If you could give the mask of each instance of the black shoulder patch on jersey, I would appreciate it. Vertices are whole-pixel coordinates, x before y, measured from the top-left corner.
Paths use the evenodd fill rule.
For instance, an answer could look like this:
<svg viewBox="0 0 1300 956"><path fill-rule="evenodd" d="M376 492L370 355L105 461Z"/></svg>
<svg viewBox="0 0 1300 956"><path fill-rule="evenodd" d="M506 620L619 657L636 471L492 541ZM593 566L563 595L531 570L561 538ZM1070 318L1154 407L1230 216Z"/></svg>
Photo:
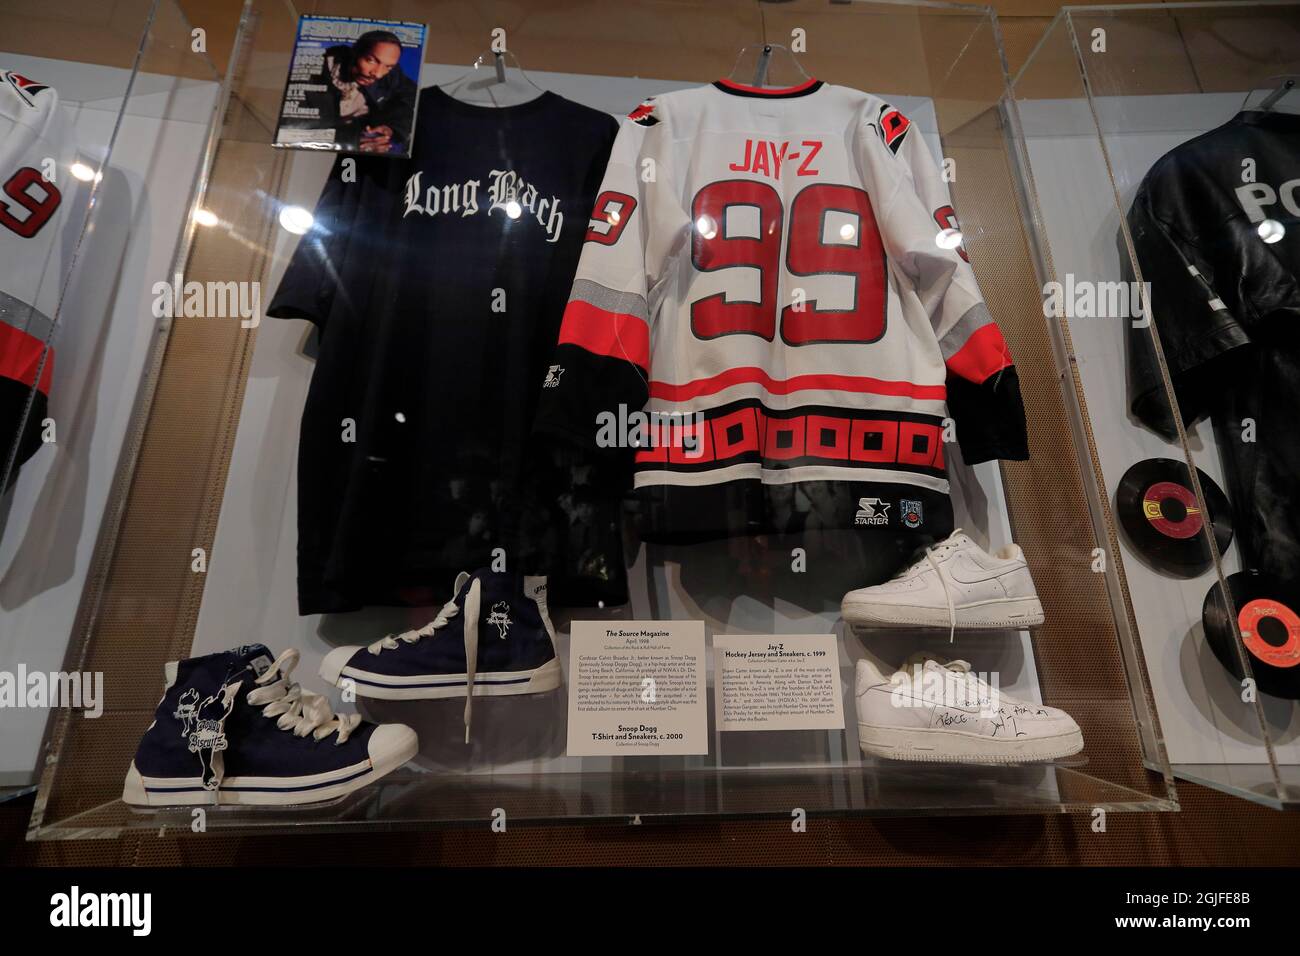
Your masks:
<svg viewBox="0 0 1300 956"><path fill-rule="evenodd" d="M645 100L629 114L628 118L639 125L650 127L656 125L660 122L655 113L656 108L653 96Z"/></svg>
<svg viewBox="0 0 1300 956"><path fill-rule="evenodd" d="M886 146L896 155L911 125L910 121L901 112L886 104L882 104L877 124L877 128Z"/></svg>
<svg viewBox="0 0 1300 956"><path fill-rule="evenodd" d="M22 102L29 107L35 107L34 97L50 88L46 85L31 80L15 72L0 72L0 74L18 95Z"/></svg>

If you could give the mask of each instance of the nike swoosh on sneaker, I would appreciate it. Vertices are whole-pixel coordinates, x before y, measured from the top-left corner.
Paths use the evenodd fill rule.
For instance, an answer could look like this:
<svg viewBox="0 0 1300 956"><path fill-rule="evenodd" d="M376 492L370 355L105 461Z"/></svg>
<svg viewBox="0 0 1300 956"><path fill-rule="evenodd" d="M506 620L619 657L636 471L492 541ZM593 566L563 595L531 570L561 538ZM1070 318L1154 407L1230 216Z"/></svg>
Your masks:
<svg viewBox="0 0 1300 956"><path fill-rule="evenodd" d="M971 584L980 583L998 578L1017 569L1018 565L1003 566L992 570L983 568L958 556L954 561L949 573L950 577L956 582L964 584Z"/></svg>

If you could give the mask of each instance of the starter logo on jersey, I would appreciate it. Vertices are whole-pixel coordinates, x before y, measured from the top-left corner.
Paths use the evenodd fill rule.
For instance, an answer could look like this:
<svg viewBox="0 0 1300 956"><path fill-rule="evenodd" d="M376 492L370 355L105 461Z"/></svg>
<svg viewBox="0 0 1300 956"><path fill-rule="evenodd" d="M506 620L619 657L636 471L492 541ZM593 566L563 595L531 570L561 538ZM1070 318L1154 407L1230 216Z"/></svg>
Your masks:
<svg viewBox="0 0 1300 956"><path fill-rule="evenodd" d="M34 97L40 93L50 88L46 85L38 83L14 72L6 72L2 74L5 80L27 106L34 108L35 104Z"/></svg>
<svg viewBox="0 0 1300 956"><path fill-rule="evenodd" d="M882 105L877 126L885 145L896 155L911 125L910 121L899 111L887 105Z"/></svg>
<svg viewBox="0 0 1300 956"><path fill-rule="evenodd" d="M888 513L889 503L875 497L869 498L859 498L859 509L856 514L855 524L860 526L875 525L888 525L889 521Z"/></svg>
<svg viewBox="0 0 1300 956"><path fill-rule="evenodd" d="M902 499L900 503L900 520L905 527L914 530L920 528L923 523L923 506L921 501Z"/></svg>
<svg viewBox="0 0 1300 956"><path fill-rule="evenodd" d="M493 605L492 610L487 619L487 623L498 628L500 638L505 640L511 623L509 615L509 604L505 601L500 601Z"/></svg>
<svg viewBox="0 0 1300 956"><path fill-rule="evenodd" d="M654 114L655 106L653 97L646 99L635 109L628 115L628 119L639 125L647 127L651 127L658 124L659 120Z"/></svg>
<svg viewBox="0 0 1300 956"><path fill-rule="evenodd" d="M561 365L553 365L549 367L543 386L545 388L556 388L559 386L561 377L565 370Z"/></svg>

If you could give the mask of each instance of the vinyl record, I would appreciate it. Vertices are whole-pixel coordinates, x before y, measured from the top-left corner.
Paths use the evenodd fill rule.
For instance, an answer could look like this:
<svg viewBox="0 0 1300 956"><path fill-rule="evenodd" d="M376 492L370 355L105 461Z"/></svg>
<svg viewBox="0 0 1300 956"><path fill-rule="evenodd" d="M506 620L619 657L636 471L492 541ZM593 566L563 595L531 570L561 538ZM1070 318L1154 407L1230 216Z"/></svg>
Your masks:
<svg viewBox="0 0 1300 956"><path fill-rule="evenodd" d="M1122 477L1116 492L1116 504L1120 522L1132 544L1153 565L1168 574L1191 577L1208 570L1213 560L1203 532L1207 522L1197 505L1184 462L1168 459L1148 459L1132 465ZM1212 529L1221 555L1228 547L1232 538L1231 510L1224 492L1205 473L1198 470L1197 474L1209 509L1208 524Z"/></svg>
<svg viewBox="0 0 1300 956"><path fill-rule="evenodd" d="M1253 571L1235 573L1226 578L1237 615L1238 626L1258 689L1272 696L1300 701L1300 587ZM1240 663L1226 605L1216 583L1206 595L1203 610L1204 629L1211 648L1222 665L1240 680L1245 676Z"/></svg>

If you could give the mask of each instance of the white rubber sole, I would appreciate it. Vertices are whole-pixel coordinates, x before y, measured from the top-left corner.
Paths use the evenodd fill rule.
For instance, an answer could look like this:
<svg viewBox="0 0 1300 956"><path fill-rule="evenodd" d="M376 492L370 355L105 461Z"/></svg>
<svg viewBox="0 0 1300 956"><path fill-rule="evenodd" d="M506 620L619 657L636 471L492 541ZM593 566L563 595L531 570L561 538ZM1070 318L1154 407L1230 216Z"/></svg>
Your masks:
<svg viewBox="0 0 1300 956"><path fill-rule="evenodd" d="M867 755L895 760L1007 764L1048 761L1070 756L1083 750L1083 737L1078 729L1047 737L997 738L945 729L881 727L858 722L860 748Z"/></svg>
<svg viewBox="0 0 1300 956"><path fill-rule="evenodd" d="M1034 627L1043 624L1044 615L1041 603L1036 596L1015 599L995 599L956 607L956 627L960 630L1001 630ZM843 599L841 608L844 621L855 627L901 626L905 627L950 628L948 608L888 604L866 600L854 600L850 594Z"/></svg>
<svg viewBox="0 0 1300 956"><path fill-rule="evenodd" d="M381 725L400 729L406 733L391 732L382 749L365 762L323 774L297 777L226 777L216 791L204 789L201 776L185 778L159 778L142 776L132 762L125 781L122 800L129 805L143 807L161 807L187 805L211 805L278 806L313 804L332 800L367 786L411 760L418 751L418 738L414 731L403 725Z"/></svg>
<svg viewBox="0 0 1300 956"><path fill-rule="evenodd" d="M351 655L341 655L342 659L331 660L337 652L348 649L340 648L328 654L321 666L321 677L340 687L343 681L351 681L357 696L375 699L402 700L462 698L466 695L467 674L418 675L401 677L374 673L350 666L341 666ZM558 658L553 658L545 664L531 671L493 672L476 673L472 692L475 697L488 697L543 693L559 688L564 677Z"/></svg>

